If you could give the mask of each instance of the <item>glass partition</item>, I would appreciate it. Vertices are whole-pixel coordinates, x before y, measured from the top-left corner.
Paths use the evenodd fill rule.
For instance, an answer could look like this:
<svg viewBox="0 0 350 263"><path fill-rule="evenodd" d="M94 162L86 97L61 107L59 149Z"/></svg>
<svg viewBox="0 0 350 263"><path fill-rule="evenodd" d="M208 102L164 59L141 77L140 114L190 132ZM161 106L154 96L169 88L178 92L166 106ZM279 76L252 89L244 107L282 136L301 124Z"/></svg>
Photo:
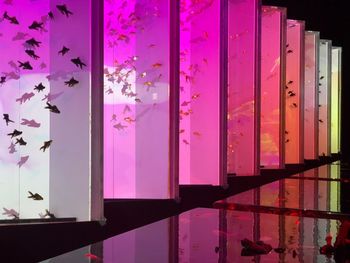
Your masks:
<svg viewBox="0 0 350 263"><path fill-rule="evenodd" d="M342 78L342 47L332 47L332 73L331 96L331 153L339 153L341 150L341 100Z"/></svg>
<svg viewBox="0 0 350 263"><path fill-rule="evenodd" d="M260 165L266 168L283 168L284 164L284 132L285 128L284 121L285 68L285 62L286 52L289 56L290 51L286 51L286 9L276 7L264 6L262 9L262 26L261 33L262 37L261 50L261 112Z"/></svg>
<svg viewBox="0 0 350 263"><path fill-rule="evenodd" d="M66 5L57 0L44 1L18 0L9 5L6 0L0 3L3 17L0 27L1 36L0 47L1 82L0 86L0 111L3 118L0 124L0 162L0 220L13 219L41 221L67 219L83 221L101 219L103 207L101 168L100 164L102 145L99 135L102 92L101 93L102 65L97 57L103 56L99 45L103 40L99 37L100 25L98 21L102 19L100 4L94 1L72 0Z"/></svg>
<svg viewBox="0 0 350 263"><path fill-rule="evenodd" d="M319 99L319 103L318 107L319 111L318 128L319 138L319 156L329 156L331 152L331 92L332 50L332 42L328 40L320 40L319 55L319 87L318 91Z"/></svg>
<svg viewBox="0 0 350 263"><path fill-rule="evenodd" d="M104 110L104 198L143 198L160 199L175 198L177 194L177 141L178 137L177 126L178 111L176 106L178 85L175 75L178 71L178 36L176 29L178 25L178 6L174 1L148 0L133 0L129 1L105 1L104 15Z"/></svg>
<svg viewBox="0 0 350 263"><path fill-rule="evenodd" d="M228 28L229 32L228 45L228 142L227 155L228 173L239 175L255 175L259 174L259 138L260 134L259 125L260 121L259 117L260 107L259 99L260 81L260 41L261 9L259 0L249 0L245 1L235 0L231 0L228 4L229 11L228 18L229 24Z"/></svg>
<svg viewBox="0 0 350 263"><path fill-rule="evenodd" d="M226 0L214 0L196 1L186 0L181 2L180 17L180 116L180 137L179 141L180 151L180 184L202 184L221 185L226 184L226 135L226 95L227 89L226 70L227 58L226 54L227 48L227 11Z"/></svg>
<svg viewBox="0 0 350 263"><path fill-rule="evenodd" d="M318 124L319 120L318 115L318 104L319 68L319 32L306 31L305 36L305 79L304 102L304 158L312 160L318 158Z"/></svg>
<svg viewBox="0 0 350 263"><path fill-rule="evenodd" d="M304 113L304 81L305 67L304 60L305 52L304 48L305 40L305 25L304 21L288 20L287 23L287 43L286 47L287 51L286 66L286 84L285 88L286 92L285 97L285 143L285 162L289 164L303 163L304 161L303 137L304 131L303 127Z"/></svg>

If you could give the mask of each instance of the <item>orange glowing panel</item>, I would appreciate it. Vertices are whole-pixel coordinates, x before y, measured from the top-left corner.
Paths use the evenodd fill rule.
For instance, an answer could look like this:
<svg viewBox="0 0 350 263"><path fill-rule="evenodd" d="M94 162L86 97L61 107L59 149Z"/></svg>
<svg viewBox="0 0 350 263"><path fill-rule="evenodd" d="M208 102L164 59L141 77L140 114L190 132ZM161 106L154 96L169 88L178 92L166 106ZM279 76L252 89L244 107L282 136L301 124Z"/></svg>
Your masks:
<svg viewBox="0 0 350 263"><path fill-rule="evenodd" d="M305 29L305 25L304 21L288 20L287 23L287 43L286 48L287 52L286 63L286 84L285 89L286 91L285 96L286 100L285 105L285 163L291 164L296 163L304 163L303 135L304 131L303 129L304 105L304 59L305 53L304 49Z"/></svg>
<svg viewBox="0 0 350 263"><path fill-rule="evenodd" d="M281 168L284 166L284 111L285 77L286 37L286 9L276 7L264 6L262 9L262 26L261 33L262 37L261 50L261 135L260 163L262 167Z"/></svg>
<svg viewBox="0 0 350 263"><path fill-rule="evenodd" d="M318 157L318 103L319 67L318 68L319 60L319 32L306 31L305 34L305 74L304 107L304 159L317 159Z"/></svg>

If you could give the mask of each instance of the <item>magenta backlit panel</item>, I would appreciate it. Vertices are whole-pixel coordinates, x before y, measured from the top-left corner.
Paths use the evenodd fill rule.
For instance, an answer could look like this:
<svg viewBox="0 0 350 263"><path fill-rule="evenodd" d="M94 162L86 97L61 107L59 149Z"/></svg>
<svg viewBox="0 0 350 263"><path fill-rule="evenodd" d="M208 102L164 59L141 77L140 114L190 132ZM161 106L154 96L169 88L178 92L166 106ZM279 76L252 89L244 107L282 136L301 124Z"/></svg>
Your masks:
<svg viewBox="0 0 350 263"><path fill-rule="evenodd" d="M284 167L284 105L285 83L286 30L286 10L282 8L265 6L262 9L262 28L261 32L262 36L261 51L261 114L260 163L262 167L279 168Z"/></svg>

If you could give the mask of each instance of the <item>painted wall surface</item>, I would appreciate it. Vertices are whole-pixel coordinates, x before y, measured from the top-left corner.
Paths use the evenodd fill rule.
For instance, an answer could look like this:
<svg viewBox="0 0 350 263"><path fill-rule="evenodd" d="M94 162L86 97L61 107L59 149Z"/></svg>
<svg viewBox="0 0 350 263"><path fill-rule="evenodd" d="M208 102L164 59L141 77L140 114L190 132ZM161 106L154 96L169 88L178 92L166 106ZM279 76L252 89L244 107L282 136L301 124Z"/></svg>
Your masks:
<svg viewBox="0 0 350 263"><path fill-rule="evenodd" d="M304 132L304 81L305 67L304 60L305 52L304 48L305 40L305 25L304 21L288 20L287 23L287 43L286 48L287 52L286 65L286 85L285 87L286 91L285 96L286 100L285 105L285 162L288 164L304 163L304 150L303 146Z"/></svg>
<svg viewBox="0 0 350 263"><path fill-rule="evenodd" d="M226 36L225 26L223 23L225 15L221 10L226 10L223 6L225 1L215 0L195 1L181 1L180 18L180 129L180 184L207 184L216 185L225 184L226 164L224 164L222 147L226 148L226 144L222 142L224 132L223 124L226 114L223 108L227 86L223 76L226 72L226 59L222 58Z"/></svg>
<svg viewBox="0 0 350 263"><path fill-rule="evenodd" d="M92 10L90 1L72 1L60 10L57 6L63 4L58 1L39 1L22 0L18 1L4 1L0 3L0 10L5 11L0 26L0 66L1 70L0 103L0 115L9 114L9 124L4 118L0 124L0 144L5 147L0 148L0 210L0 219L11 218L3 208L17 210L21 219L42 217L46 208L57 217L75 217L79 220L90 220L91 210L91 130L91 45L93 37L91 18ZM28 197L28 191L41 195L44 200L34 200ZM7 136L16 129L23 133L17 136ZM45 142L52 140L51 145L45 148ZM69 49L67 53L62 52L64 46ZM73 83L73 78L79 83ZM47 107L52 106L51 110Z"/></svg>
<svg viewBox="0 0 350 263"><path fill-rule="evenodd" d="M229 16L228 61L228 142L227 155L228 173L239 175L254 175L259 174L259 142L260 130L259 126L260 120L259 114L260 110L259 96L260 70L260 65L259 61L260 55L260 34L261 18L260 14L261 10L261 4L259 0L249 0L245 1L235 0L229 2Z"/></svg>
<svg viewBox="0 0 350 263"><path fill-rule="evenodd" d="M284 132L285 128L284 119L284 105L285 83L286 29L286 10L282 8L264 6L262 9L262 26L261 33L262 37L261 50L261 112L260 165L264 167L269 167L280 168L284 166Z"/></svg>
<svg viewBox="0 0 350 263"><path fill-rule="evenodd" d="M318 127L319 133L318 143L319 145L319 156L329 156L331 152L331 83L332 79L331 75L332 61L332 42L328 40L320 40L319 65L319 86L318 90L319 100L319 118L318 122L319 128Z"/></svg>
<svg viewBox="0 0 350 263"><path fill-rule="evenodd" d="M341 93L342 63L342 59L341 61L342 53L342 47L332 47L332 73L331 96L331 153L339 153L341 150Z"/></svg>
<svg viewBox="0 0 350 263"><path fill-rule="evenodd" d="M305 80L304 103L304 159L317 159L318 157L318 104L319 68L319 32L306 31L305 34Z"/></svg>
<svg viewBox="0 0 350 263"><path fill-rule="evenodd" d="M105 1L105 22L104 26L105 38L104 101L104 182L105 198L155 198L160 199L173 198L174 194L171 190L175 180L169 166L174 162L170 153L173 149L170 142L172 101L173 99L172 92L175 88L171 81L171 68L175 67L171 62L171 12L177 12L170 6L172 1L154 0L150 1L140 0L130 1ZM173 40L176 41L176 35Z"/></svg>

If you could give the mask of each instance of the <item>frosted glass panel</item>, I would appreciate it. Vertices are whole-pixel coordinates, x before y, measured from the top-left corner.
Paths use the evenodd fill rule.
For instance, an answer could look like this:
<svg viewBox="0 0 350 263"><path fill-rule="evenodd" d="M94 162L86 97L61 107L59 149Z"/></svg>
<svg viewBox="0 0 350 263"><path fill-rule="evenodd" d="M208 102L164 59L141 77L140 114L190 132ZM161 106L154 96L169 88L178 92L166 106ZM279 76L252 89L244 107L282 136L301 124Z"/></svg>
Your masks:
<svg viewBox="0 0 350 263"><path fill-rule="evenodd" d="M225 183L226 166L223 149L227 149L223 139L224 129L223 125L226 115L224 110L226 83L225 76L226 58L220 54L225 51L225 26L221 21L225 21L224 6L224 1L217 0L207 1L194 1L187 0L181 1L180 50L180 138L179 142L180 148L180 184L204 184L219 185Z"/></svg>
<svg viewBox="0 0 350 263"><path fill-rule="evenodd" d="M305 80L304 103L304 159L317 159L318 157L318 104L319 68L319 32L315 32L307 31L305 34Z"/></svg>
<svg viewBox="0 0 350 263"><path fill-rule="evenodd" d="M286 66L286 91L285 98L286 98L285 107L285 162L289 164L302 163L304 162L303 136L304 132L303 128L304 122L304 81L305 67L304 60L305 52L304 48L305 40L305 25L303 21L287 20L287 43L286 47L287 51Z"/></svg>
<svg viewBox="0 0 350 263"><path fill-rule="evenodd" d="M175 147L172 142L170 135L175 129L174 124L176 120L175 116L171 117L173 110L174 91L178 87L172 83L171 72L175 70L177 58L171 53L173 44L176 48L176 34L172 35L172 15L178 11L172 1L152 0L132 0L130 1L105 1L104 11L105 17L104 30L105 34L104 77L104 147L104 189L106 198L154 198L161 199L172 198L176 195L174 190L175 184L175 177L171 165L176 165L174 157L171 153ZM173 36L174 40L170 41Z"/></svg>
<svg viewBox="0 0 350 263"><path fill-rule="evenodd" d="M0 166L0 219L11 219L17 216L21 219L33 219L49 217L46 209L57 218L74 217L80 220L91 220L91 201L93 188L91 166L91 162L95 162L95 157L91 142L92 121L95 117L91 110L92 94L101 86L93 87L92 80L96 74L91 74L93 61L91 50L97 38L92 28L96 28L96 23L91 23L92 12L98 13L97 9L93 11L92 2L83 0L71 1L66 6L57 0L43 1L18 0L10 4L8 0L0 2L0 11L5 14L0 26L1 37L0 46L1 85L0 90L0 112L4 118L0 124ZM93 201L99 203L102 199Z"/></svg>
<svg viewBox="0 0 350 263"><path fill-rule="evenodd" d="M261 33L262 37L261 50L261 114L260 163L263 167L280 168L284 166L284 107L285 81L286 31L286 10L281 8L264 6L262 9L262 26Z"/></svg>
<svg viewBox="0 0 350 263"><path fill-rule="evenodd" d="M331 153L339 153L341 150L341 143L340 145L341 137L340 139L341 131L341 93L342 63L342 47L332 47L332 73L331 96Z"/></svg>
<svg viewBox="0 0 350 263"><path fill-rule="evenodd" d="M319 128L319 156L329 156L331 151L331 78L332 56L332 42L327 40L320 40L319 63L319 87L318 91L319 95L319 118L318 122Z"/></svg>
<svg viewBox="0 0 350 263"><path fill-rule="evenodd" d="M249 0L245 1L233 0L229 2L229 28L228 48L229 50L228 59L228 146L227 153L228 173L234 173L239 176L244 175L251 175L259 173L259 126L259 89L260 72L259 57L260 36L259 32L260 18L260 5L258 0Z"/></svg>

